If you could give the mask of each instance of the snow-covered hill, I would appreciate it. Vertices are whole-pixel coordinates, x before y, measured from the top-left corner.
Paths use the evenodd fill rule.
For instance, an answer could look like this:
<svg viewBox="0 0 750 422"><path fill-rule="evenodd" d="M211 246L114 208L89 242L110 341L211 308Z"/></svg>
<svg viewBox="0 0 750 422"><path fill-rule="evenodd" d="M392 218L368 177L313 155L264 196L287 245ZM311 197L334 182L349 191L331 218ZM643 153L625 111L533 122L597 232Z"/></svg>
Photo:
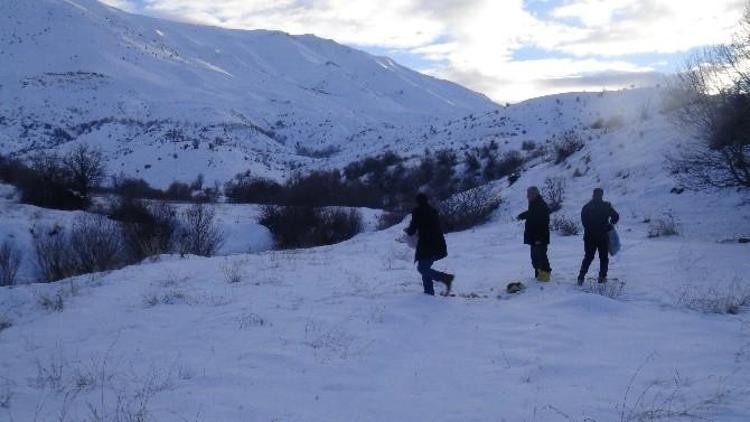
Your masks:
<svg viewBox="0 0 750 422"><path fill-rule="evenodd" d="M212 179L224 180L248 168L275 176L311 160L304 155L326 148L342 148L349 137L364 130L416 124L497 108L488 98L449 82L419 74L384 57L378 57L310 35L296 36L270 31L237 31L185 24L124 13L93 0L5 0L0 5L0 152L21 153L39 149L66 148L71 142L89 142L103 147L109 156L112 172L139 175L160 185L175 179L188 180L201 171Z"/></svg>

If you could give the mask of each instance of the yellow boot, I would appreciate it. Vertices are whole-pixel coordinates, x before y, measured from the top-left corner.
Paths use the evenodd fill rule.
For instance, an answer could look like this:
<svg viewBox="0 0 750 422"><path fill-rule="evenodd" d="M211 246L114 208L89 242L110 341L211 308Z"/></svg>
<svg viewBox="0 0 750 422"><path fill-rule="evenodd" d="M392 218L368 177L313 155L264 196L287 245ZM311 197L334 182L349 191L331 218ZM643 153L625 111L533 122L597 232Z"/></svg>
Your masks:
<svg viewBox="0 0 750 422"><path fill-rule="evenodd" d="M549 282L550 280L551 275L550 272L539 270L537 280L541 282Z"/></svg>

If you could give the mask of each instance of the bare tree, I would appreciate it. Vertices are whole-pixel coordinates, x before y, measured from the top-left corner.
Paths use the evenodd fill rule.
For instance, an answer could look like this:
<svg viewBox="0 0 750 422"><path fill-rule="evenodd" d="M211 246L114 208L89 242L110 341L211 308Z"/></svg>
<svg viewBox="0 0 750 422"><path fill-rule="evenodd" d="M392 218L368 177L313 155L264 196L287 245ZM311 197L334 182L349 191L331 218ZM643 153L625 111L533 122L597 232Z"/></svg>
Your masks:
<svg viewBox="0 0 750 422"><path fill-rule="evenodd" d="M183 214L182 226L179 232L178 241L178 248L181 255L190 254L202 256L213 256L223 243L224 239L224 232L216 222L214 209L210 206L201 203L190 206Z"/></svg>
<svg viewBox="0 0 750 422"><path fill-rule="evenodd" d="M87 273L105 271L119 268L123 261L123 249L119 225L105 216L90 214L86 214L77 218L74 222L68 239L70 252L74 255L77 273Z"/></svg>
<svg viewBox="0 0 750 422"><path fill-rule="evenodd" d="M105 174L104 169L104 160L101 150L84 145L80 145L63 157L63 164L70 174L71 184L83 197L87 198L91 189L99 185Z"/></svg>
<svg viewBox="0 0 750 422"><path fill-rule="evenodd" d="M708 49L688 63L687 69L678 76L672 92L673 101L676 105L676 115L680 123L691 129L698 139L679 146L680 150L668 156L668 167L676 179L684 186L695 189L741 187L750 188L750 3L742 20L740 30L732 43Z"/></svg>
<svg viewBox="0 0 750 422"><path fill-rule="evenodd" d="M31 231L36 261L42 281L51 282L86 273L111 270L119 268L123 265L122 246L121 234L117 223L103 216L89 214L78 217L68 231L58 224L52 227L33 227Z"/></svg>
<svg viewBox="0 0 750 422"><path fill-rule="evenodd" d="M15 243L8 240L5 240L0 247L0 286L10 286L15 284L15 280L18 269L19 269L22 258L22 251L16 247Z"/></svg>
<svg viewBox="0 0 750 422"><path fill-rule="evenodd" d="M148 204L143 201L126 198L122 198L119 202L115 203L110 211L110 217L121 222L124 246L130 262L138 262L148 257L172 253L176 234L179 224L174 208L167 203L159 202Z"/></svg>
<svg viewBox="0 0 750 422"><path fill-rule="evenodd" d="M76 275L76 268L75 259L68 246L66 234L63 228L59 226L52 227L35 227L31 229L36 261L42 280L46 282L52 282Z"/></svg>
<svg viewBox="0 0 750 422"><path fill-rule="evenodd" d="M544 182L544 186L542 189L542 194L548 205L551 212L555 212L560 210L565 199L566 187L566 181L563 177L558 176L554 177L547 177Z"/></svg>

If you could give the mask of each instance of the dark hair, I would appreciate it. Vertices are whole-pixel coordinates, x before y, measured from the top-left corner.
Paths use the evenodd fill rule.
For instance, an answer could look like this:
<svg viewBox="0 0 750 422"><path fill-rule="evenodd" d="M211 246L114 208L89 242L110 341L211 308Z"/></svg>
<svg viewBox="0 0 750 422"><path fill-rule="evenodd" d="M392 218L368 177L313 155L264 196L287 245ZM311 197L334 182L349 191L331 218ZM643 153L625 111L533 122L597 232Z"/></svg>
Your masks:
<svg viewBox="0 0 750 422"><path fill-rule="evenodd" d="M428 198L426 194L421 192L416 195L416 201L418 205L426 205L428 202Z"/></svg>
<svg viewBox="0 0 750 422"><path fill-rule="evenodd" d="M593 197L596 198L603 198L604 192L602 188L595 188L593 191Z"/></svg>

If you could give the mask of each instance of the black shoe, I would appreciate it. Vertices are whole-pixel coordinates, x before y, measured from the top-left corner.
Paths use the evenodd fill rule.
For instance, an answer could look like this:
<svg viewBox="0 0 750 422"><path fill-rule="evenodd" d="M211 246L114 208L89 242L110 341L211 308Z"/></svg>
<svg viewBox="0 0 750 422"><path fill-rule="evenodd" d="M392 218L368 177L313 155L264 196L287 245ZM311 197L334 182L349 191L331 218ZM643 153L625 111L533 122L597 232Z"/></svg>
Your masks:
<svg viewBox="0 0 750 422"><path fill-rule="evenodd" d="M452 284L455 278L455 275L451 274L447 274L445 280L443 281L446 286L446 290L445 293L446 295L450 293L452 288Z"/></svg>
<svg viewBox="0 0 750 422"><path fill-rule="evenodd" d="M607 279L605 275L605 277L599 276L598 281L599 284L602 284L607 283Z"/></svg>

